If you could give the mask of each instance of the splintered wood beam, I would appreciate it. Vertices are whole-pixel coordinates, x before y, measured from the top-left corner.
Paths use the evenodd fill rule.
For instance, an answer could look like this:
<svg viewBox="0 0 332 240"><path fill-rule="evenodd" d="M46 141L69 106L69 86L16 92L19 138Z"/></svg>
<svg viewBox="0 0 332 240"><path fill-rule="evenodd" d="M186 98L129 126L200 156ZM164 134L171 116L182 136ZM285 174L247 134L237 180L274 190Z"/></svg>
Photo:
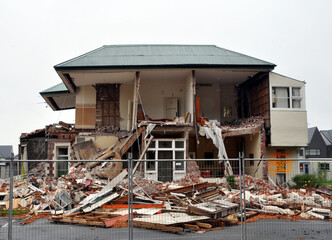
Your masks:
<svg viewBox="0 0 332 240"><path fill-rule="evenodd" d="M206 192L196 195L197 198L205 198L213 195L218 194L220 193L218 189L217 189L210 191Z"/></svg>
<svg viewBox="0 0 332 240"><path fill-rule="evenodd" d="M180 193L192 191L203 189L209 187L207 186L211 186L212 185L206 182L202 182L204 183L193 184L188 186L183 187L170 190L164 191L164 193L171 193L169 192L176 193Z"/></svg>
<svg viewBox="0 0 332 240"><path fill-rule="evenodd" d="M128 221L128 213L127 215L115 217L110 219L109 219L106 220L105 218L104 223L106 228L114 226L115 224L119 222L123 222Z"/></svg>
<svg viewBox="0 0 332 240"><path fill-rule="evenodd" d="M168 226L167 225L154 223L142 222L134 220L133 223L134 227L150 229L160 230L164 231L173 232L183 232L184 230L184 229L180 227L176 227Z"/></svg>
<svg viewBox="0 0 332 240"><path fill-rule="evenodd" d="M142 160L143 159L146 152L154 137L154 136L151 135L150 140L149 138L148 142L145 147L140 156L138 160ZM140 163L141 162L137 162L133 170L132 174L134 174ZM144 140L143 141L144 143Z"/></svg>
<svg viewBox="0 0 332 240"><path fill-rule="evenodd" d="M223 137L230 137L237 136L250 135L258 133L261 131L261 127L257 127L259 128L254 128L242 129L231 131L222 134Z"/></svg>
<svg viewBox="0 0 332 240"><path fill-rule="evenodd" d="M212 225L207 223L196 222L196 225L202 228L207 228L208 229L212 228Z"/></svg>
<svg viewBox="0 0 332 240"><path fill-rule="evenodd" d="M142 132L144 128L142 127L141 127L136 130L138 131L136 131L128 138L126 142L120 150L120 153L119 153L121 157L125 154L132 145L138 138Z"/></svg>
<svg viewBox="0 0 332 240"><path fill-rule="evenodd" d="M190 224L183 224L186 229L197 230L201 229L198 227L200 226Z"/></svg>
<svg viewBox="0 0 332 240"><path fill-rule="evenodd" d="M84 219L68 218L63 218L61 219L52 219L52 221L57 222L67 223L76 224L86 225L93 226L105 227L105 226L104 222L100 221L89 221Z"/></svg>

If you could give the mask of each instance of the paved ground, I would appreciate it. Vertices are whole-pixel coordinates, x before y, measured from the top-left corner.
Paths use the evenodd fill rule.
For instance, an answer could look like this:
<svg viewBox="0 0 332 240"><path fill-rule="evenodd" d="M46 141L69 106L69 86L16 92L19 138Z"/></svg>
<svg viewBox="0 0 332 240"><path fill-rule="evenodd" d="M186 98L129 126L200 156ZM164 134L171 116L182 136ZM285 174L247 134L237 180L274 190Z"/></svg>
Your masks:
<svg viewBox="0 0 332 240"><path fill-rule="evenodd" d="M128 228L116 229L111 229L97 228L74 225L54 224L45 219L42 219L27 225L20 225L18 220L13 222L13 239L18 240L24 239L43 240L67 239L84 240L121 239L128 239ZM266 239L279 240L284 239L290 240L317 239L332 240L332 221L303 221L293 222L282 220L261 220L247 225L247 240L257 239L262 240ZM167 240L184 239L188 239L192 240L197 239L216 240L241 239L241 226L228 227L218 231L214 231L200 234L196 233L187 232L183 234L175 234L157 231L156 230L134 229L134 239L163 239ZM0 239L8 239L8 227L6 219L0 219Z"/></svg>

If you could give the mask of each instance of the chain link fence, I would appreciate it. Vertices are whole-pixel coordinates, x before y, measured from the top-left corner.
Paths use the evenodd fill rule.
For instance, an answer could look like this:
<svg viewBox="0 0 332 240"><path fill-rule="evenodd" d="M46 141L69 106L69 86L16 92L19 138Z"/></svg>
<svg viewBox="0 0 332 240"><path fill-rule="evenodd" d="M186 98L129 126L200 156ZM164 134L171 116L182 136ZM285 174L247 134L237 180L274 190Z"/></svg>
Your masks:
<svg viewBox="0 0 332 240"><path fill-rule="evenodd" d="M214 159L184 159L180 153L173 159L162 159L169 157L166 152L158 156L159 160L152 159L142 160L105 160L101 161L83 160L78 161L58 160L49 161L33 160L21 160L3 161L9 165L9 178L1 180L1 198L0 239L170 239L324 239L331 239L331 189L332 181L330 167L332 159L291 159L285 158L263 159L244 158L242 152L237 159L222 160ZM24 167L33 163L35 167L31 169Z"/></svg>

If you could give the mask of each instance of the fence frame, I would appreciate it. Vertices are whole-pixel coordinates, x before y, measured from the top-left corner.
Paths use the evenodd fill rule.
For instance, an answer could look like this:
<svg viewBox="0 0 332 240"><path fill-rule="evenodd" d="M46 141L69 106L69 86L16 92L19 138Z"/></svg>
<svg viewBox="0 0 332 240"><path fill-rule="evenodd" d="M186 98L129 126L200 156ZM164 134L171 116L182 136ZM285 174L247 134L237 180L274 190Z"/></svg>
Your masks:
<svg viewBox="0 0 332 240"><path fill-rule="evenodd" d="M55 162L66 162L70 163L87 162L126 162L128 165L128 239L130 240L134 239L134 235L133 212L133 197L134 181L133 162L139 163L152 161L156 161L160 162L165 161L182 161L186 162L191 161L217 161L222 162L227 160L225 159L222 160L218 159L167 159L157 160L153 159L145 160L131 159L131 158L124 160L15 160L12 158L9 160L2 160L2 162L9 162L10 168L9 167L10 175L9 205L8 224L8 240L12 240L12 235L13 229L12 225L13 219L13 186L14 178L13 174L14 168L14 162L20 163L27 162L46 162L50 163ZM245 166L246 161L285 161L285 158L280 159L272 158L244 158L244 153L239 151L239 158L227 159L229 161L238 161L239 165L240 199L241 230L241 240L246 240L247 238L246 204L245 203L246 196L245 195L246 188L245 183ZM306 161L309 162L332 162L332 158L292 158L291 161L296 162Z"/></svg>

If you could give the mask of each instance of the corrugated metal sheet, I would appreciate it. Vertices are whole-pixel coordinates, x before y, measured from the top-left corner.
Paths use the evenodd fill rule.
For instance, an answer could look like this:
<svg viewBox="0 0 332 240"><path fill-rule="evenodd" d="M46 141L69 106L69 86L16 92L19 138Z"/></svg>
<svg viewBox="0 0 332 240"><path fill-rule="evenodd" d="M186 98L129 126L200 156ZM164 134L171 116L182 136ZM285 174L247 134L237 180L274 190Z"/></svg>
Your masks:
<svg viewBox="0 0 332 240"><path fill-rule="evenodd" d="M144 66L183 66L187 65L196 66L206 66L210 65L231 66L237 65L242 66L263 66L273 69L275 65L271 63L242 54L212 45L107 45L62 63L55 66L56 69L82 67L128 67L133 66L137 67Z"/></svg>

